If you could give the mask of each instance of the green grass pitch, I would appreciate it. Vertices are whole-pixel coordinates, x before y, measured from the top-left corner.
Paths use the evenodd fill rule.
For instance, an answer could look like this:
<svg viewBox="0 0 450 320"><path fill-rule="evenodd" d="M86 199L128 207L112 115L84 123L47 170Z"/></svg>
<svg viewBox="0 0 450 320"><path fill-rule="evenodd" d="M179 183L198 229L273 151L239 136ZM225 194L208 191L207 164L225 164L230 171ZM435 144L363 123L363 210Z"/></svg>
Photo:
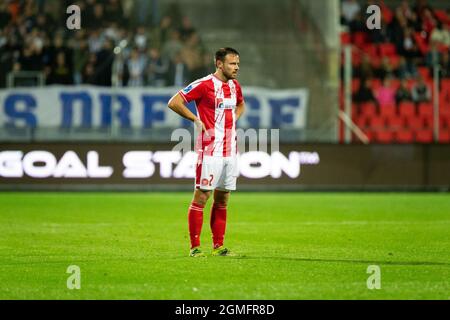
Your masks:
<svg viewBox="0 0 450 320"><path fill-rule="evenodd" d="M233 193L229 207L226 244L242 257L210 257L198 259L188 257L187 208L191 199L191 193L0 193L0 299L445 299L450 299L450 194L412 193ZM78 265L81 271L81 290L69 290L66 285L68 265ZM381 272L381 289L368 290L368 265L379 265ZM202 237L202 247L209 253L211 249L211 235L209 227L209 203L206 209Z"/></svg>

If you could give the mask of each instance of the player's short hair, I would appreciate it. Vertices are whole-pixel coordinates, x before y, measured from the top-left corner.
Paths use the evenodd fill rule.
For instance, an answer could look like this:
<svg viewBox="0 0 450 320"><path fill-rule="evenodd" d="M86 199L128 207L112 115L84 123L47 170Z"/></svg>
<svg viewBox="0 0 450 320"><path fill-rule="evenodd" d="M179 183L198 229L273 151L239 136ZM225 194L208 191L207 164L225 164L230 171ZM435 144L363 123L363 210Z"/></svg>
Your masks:
<svg viewBox="0 0 450 320"><path fill-rule="evenodd" d="M230 47L226 47L224 48L220 48L215 54L215 62L219 61L219 60L223 62L225 61L225 56L229 54L239 55L239 53L237 50Z"/></svg>

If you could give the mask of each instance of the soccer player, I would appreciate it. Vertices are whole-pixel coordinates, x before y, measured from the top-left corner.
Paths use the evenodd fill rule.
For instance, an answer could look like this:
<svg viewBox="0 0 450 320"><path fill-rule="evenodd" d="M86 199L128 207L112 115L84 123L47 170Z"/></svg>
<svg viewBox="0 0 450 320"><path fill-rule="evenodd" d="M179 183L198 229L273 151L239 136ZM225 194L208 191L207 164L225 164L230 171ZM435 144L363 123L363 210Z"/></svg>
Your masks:
<svg viewBox="0 0 450 320"><path fill-rule="evenodd" d="M232 255L229 249L224 246L224 239L227 215L227 206L231 191L236 190L236 181L238 176L236 122L244 111L245 107L241 87L236 79L239 69L239 54L234 48L220 48L215 55L215 73L195 81L169 99L168 107L183 117L192 121L199 132L195 148L198 155L196 170L195 189L192 202L189 207L188 216L189 231L191 244L190 257L205 257L200 247L200 238L203 222L203 209L212 193L214 201L211 211L210 227L212 232L213 244L212 254L218 256L227 256ZM195 100L197 116L188 109L185 104Z"/></svg>

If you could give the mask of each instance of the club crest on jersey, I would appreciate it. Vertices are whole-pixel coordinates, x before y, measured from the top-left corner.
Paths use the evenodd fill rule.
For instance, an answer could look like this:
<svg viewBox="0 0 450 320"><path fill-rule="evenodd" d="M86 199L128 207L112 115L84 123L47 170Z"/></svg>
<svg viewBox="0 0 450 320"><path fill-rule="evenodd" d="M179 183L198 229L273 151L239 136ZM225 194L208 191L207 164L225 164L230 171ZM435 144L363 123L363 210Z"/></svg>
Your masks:
<svg viewBox="0 0 450 320"><path fill-rule="evenodd" d="M215 102L216 108L221 109L233 109L235 106L235 104L231 103L232 102L228 100L230 99L216 98L216 104Z"/></svg>
<svg viewBox="0 0 450 320"><path fill-rule="evenodd" d="M184 94L188 94L193 88L193 85L192 84L188 86L182 90Z"/></svg>
<svg viewBox="0 0 450 320"><path fill-rule="evenodd" d="M202 178L201 185L203 186L207 186L209 183L208 179L204 178L203 180Z"/></svg>

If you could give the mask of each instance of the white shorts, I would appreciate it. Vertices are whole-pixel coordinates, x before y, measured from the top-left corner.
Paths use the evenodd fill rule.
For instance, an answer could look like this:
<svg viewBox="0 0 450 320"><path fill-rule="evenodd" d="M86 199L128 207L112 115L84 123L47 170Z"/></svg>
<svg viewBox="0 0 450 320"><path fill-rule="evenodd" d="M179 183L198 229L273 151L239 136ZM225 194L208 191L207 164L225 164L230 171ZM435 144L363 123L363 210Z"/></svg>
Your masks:
<svg viewBox="0 0 450 320"><path fill-rule="evenodd" d="M195 189L208 190L212 190L217 189L225 191L231 191L236 190L236 182L239 175L238 160L237 156L226 157L208 156L204 156L200 153L198 156L195 185Z"/></svg>

